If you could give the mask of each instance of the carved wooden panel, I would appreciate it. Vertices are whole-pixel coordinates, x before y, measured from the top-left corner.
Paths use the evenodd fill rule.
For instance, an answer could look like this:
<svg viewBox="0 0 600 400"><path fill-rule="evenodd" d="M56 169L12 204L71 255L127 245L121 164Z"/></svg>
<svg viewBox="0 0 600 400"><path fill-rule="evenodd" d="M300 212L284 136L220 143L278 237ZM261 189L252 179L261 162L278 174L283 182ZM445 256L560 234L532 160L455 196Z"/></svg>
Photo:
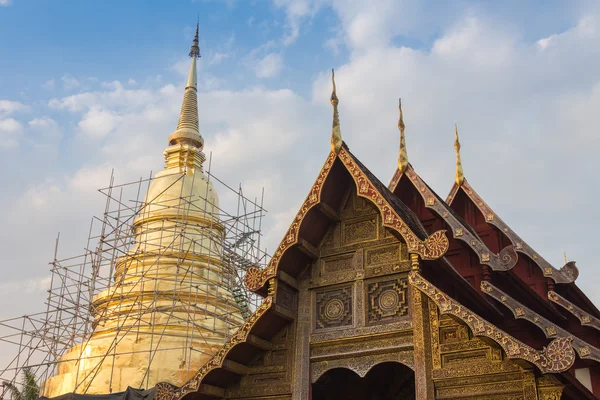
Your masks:
<svg viewBox="0 0 600 400"><path fill-rule="evenodd" d="M342 245L346 245L366 241L378 239L378 220L376 216L369 216L361 218L342 222Z"/></svg>
<svg viewBox="0 0 600 400"><path fill-rule="evenodd" d="M336 273L349 270L353 268L352 262L354 253L348 253L337 256L328 257L321 260L321 276L325 275L329 273Z"/></svg>
<svg viewBox="0 0 600 400"><path fill-rule="evenodd" d="M396 263L400 262L402 259L406 260L408 259L406 251L406 247L404 245L404 254L401 253L402 247L399 243L373 248L368 248L364 250L365 256L364 255L365 265L368 267L378 265Z"/></svg>
<svg viewBox="0 0 600 400"><path fill-rule="evenodd" d="M292 364L291 349L293 349L295 333L292 325L287 325L269 341L273 349L261 351L248 365L248 373L241 377L238 383L227 388L226 394L228 399L239 398L262 398L275 395L284 397L274 397L277 398L289 398L285 396L292 392L291 387L292 379Z"/></svg>
<svg viewBox="0 0 600 400"><path fill-rule="evenodd" d="M404 316L408 315L408 282L406 277L371 282L367 284L367 319L368 323L374 323L392 321L396 320Z"/></svg>
<svg viewBox="0 0 600 400"><path fill-rule="evenodd" d="M316 291L315 329L321 329L348 326L353 325L353 288L351 284L332 289L323 289Z"/></svg>

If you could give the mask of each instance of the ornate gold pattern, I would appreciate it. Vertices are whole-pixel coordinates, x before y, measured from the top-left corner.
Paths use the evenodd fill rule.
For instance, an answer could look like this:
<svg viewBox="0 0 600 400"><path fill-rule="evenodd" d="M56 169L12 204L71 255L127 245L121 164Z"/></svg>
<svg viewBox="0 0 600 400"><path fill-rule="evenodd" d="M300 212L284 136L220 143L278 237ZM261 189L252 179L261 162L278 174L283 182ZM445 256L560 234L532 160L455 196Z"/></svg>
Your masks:
<svg viewBox="0 0 600 400"><path fill-rule="evenodd" d="M322 290L316 293L316 329L320 329L352 325L353 321L353 306L352 286L346 286L341 288Z"/></svg>
<svg viewBox="0 0 600 400"><path fill-rule="evenodd" d="M205 365L203 365L193 378L181 387L178 388L166 382L161 382L156 385L156 400L178 400L187 394L197 391L201 384L203 379L209 372L218 368L222 367L227 355L232 348L241 343L245 342L254 325L271 307L273 303L272 297L266 297L262 303L244 324L220 349Z"/></svg>
<svg viewBox="0 0 600 400"><path fill-rule="evenodd" d="M406 277L392 280L369 283L367 287L367 293L368 303L367 307L368 323L392 320L407 315L408 311L408 296L407 291L408 283Z"/></svg>
<svg viewBox="0 0 600 400"><path fill-rule="evenodd" d="M428 299L429 305L429 319L431 334L432 360L433 369L435 370L441 368L440 347L439 326L440 326L437 306L435 304L431 299Z"/></svg>
<svg viewBox="0 0 600 400"><path fill-rule="evenodd" d="M553 302L559 305L568 311L580 320L581 325L591 327L600 330L600 319L598 319L572 303L557 293L553 291L548 291L548 298Z"/></svg>
<svg viewBox="0 0 600 400"><path fill-rule="evenodd" d="M599 349L576 337L574 337L568 332L520 303L490 283L482 280L481 285L482 291L496 300L500 299L505 306L511 310L516 318L527 320L543 331L546 337L553 338L557 336L562 337L569 337L573 339L572 347L577 351L581 358L590 359L600 362L600 349Z"/></svg>
<svg viewBox="0 0 600 400"><path fill-rule="evenodd" d="M398 352L386 353L370 355L366 355L349 358L342 358L311 363L311 380L314 384L326 371L336 368L345 368L353 371L362 378L366 376L369 371L376 365L386 362L397 362L407 366L413 369L413 356L411 351L402 351Z"/></svg>
<svg viewBox="0 0 600 400"><path fill-rule="evenodd" d="M358 190L357 194L372 201L379 210L382 216L382 221L383 225L396 230L403 238L407 244L409 252L414 252L420 255L423 259L430 260L437 259L444 255L449 246L449 243L444 230L435 232L425 240L421 241L398 215L388 202L384 198L375 187L366 175L354 161L351 155L343 148L338 155L340 159L344 164L354 180Z"/></svg>
<svg viewBox="0 0 600 400"><path fill-rule="evenodd" d="M572 337L554 339L547 348L539 351L519 341L471 311L445 294L414 271L410 271L409 276L409 283L425 294L436 303L442 314L451 314L465 322L476 336L485 336L499 344L510 359L521 359L532 363L545 373L551 372L556 373L565 371L571 367L575 360L575 353L571 345Z"/></svg>

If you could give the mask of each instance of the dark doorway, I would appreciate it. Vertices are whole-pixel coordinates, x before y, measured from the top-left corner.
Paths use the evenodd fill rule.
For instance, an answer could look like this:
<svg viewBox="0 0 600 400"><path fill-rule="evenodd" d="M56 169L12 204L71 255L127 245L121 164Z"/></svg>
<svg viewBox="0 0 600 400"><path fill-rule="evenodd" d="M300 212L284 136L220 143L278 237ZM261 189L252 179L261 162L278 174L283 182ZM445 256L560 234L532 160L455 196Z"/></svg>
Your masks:
<svg viewBox="0 0 600 400"><path fill-rule="evenodd" d="M414 374L411 369L401 364L392 362L387 362L374 366L364 378L360 378L357 374L350 370L342 368L329 370L319 378L312 386L312 400L415 400Z"/></svg>

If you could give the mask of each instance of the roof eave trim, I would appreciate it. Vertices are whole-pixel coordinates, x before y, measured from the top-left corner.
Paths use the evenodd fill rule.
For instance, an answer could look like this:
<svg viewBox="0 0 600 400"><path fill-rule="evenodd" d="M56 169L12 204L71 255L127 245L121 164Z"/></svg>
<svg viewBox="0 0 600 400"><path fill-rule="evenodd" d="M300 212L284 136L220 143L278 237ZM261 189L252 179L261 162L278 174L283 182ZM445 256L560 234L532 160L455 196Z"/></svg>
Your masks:
<svg viewBox="0 0 600 400"><path fill-rule="evenodd" d="M555 283L562 284L572 283L577 279L579 272L574 262L570 262L564 265L560 270L551 265L551 264L537 253L510 228L490 207L465 179L463 183L460 187L455 183L449 196L450 202L446 202L450 204L461 187L463 191L475 205L484 216L487 223L495 227L503 233L511 242L516 252L524 254L533 260L540 268L544 276L552 279Z"/></svg>
<svg viewBox="0 0 600 400"><path fill-rule="evenodd" d="M541 350L537 350L521 342L481 317L450 297L426 280L417 271L411 271L408 276L411 285L423 293L435 303L439 309L441 314L449 314L459 319L469 326L474 335L489 338L500 346L505 352L509 359L517 359L526 361L536 366L543 373L558 373L568 370L573 364L575 360L575 352L571 344L572 337L554 339L549 345Z"/></svg>
<svg viewBox="0 0 600 400"><path fill-rule="evenodd" d="M203 365L193 377L181 387L178 387L166 382L161 382L156 385L156 400L179 400L188 394L198 391L205 376L212 371L221 368L229 352L237 345L246 342L247 339L252 329L256 323L273 306L273 297L269 295L248 319L219 350L207 363Z"/></svg>
<svg viewBox="0 0 600 400"><path fill-rule="evenodd" d="M540 329L548 339L553 339L559 337L573 337L572 345L582 359L589 359L600 363L600 349L593 346L560 327L522 304L490 283L482 280L481 285L482 291L502 304L511 311L516 319L524 319L531 323Z"/></svg>
<svg viewBox="0 0 600 400"><path fill-rule="evenodd" d="M291 225L266 268L262 270L253 266L247 270L244 280L246 287L255 292L261 291L270 279L276 277L281 259L287 250L298 243L300 227L308 211L321 202L321 191L326 180L336 159L340 160L350 174L356 185L357 195L371 201L379 211L381 216L383 225L397 232L407 244L408 252L418 254L423 260L434 260L443 256L449 248L449 242L444 230L437 231L428 237L422 240L413 232L383 196L354 160L344 143L338 154L330 152L319 175Z"/></svg>

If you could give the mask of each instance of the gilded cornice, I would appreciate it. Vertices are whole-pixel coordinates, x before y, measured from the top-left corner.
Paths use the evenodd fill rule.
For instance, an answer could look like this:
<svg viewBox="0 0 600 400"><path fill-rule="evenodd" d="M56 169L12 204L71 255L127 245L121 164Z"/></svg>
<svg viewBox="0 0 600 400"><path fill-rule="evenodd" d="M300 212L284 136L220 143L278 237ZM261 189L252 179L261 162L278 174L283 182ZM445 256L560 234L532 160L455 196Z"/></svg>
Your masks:
<svg viewBox="0 0 600 400"><path fill-rule="evenodd" d="M291 225L266 268L262 270L252 267L247 270L244 280L245 285L252 291L257 291L263 287L269 279L276 276L281 258L287 249L297 244L299 240L299 229L308 211L320 202L322 188L336 158L340 160L352 177L356 185L357 195L372 201L379 211L382 218L383 225L394 230L400 234L406 243L409 252L417 254L424 260L433 260L442 257L448 249L449 245L448 239L443 230L435 232L424 240L420 240L417 236L406 224L390 204L381 194L362 169L354 160L352 155L343 146L337 155L333 150L329 154L317 179Z"/></svg>
<svg viewBox="0 0 600 400"><path fill-rule="evenodd" d="M408 278L411 285L425 294L436 304L442 314L449 314L458 318L468 325L475 336L481 336L489 338L501 346L509 359L518 359L526 361L534 365L544 373L559 373L568 370L573 364L575 360L575 352L571 344L572 337L560 337L554 340L546 347L541 350L537 350L521 342L481 317L450 297L426 280L417 271L410 271Z"/></svg>
<svg viewBox="0 0 600 400"><path fill-rule="evenodd" d="M449 207L446 203L442 202L424 182L409 163L405 174L403 174L398 168L389 185L391 191L395 190L399 182L402 175L406 175L423 199L425 206L432 210L446 222L451 227L453 238L463 241L478 255L480 263L488 266L495 271L507 271L513 268L516 264L518 260L518 256L513 246L508 246L503 249L497 254L493 253L481 240L478 236L475 235L450 212Z"/></svg>
<svg viewBox="0 0 600 400"><path fill-rule="evenodd" d="M560 270L555 268L551 264L538 254L511 229L485 202L470 185L465 178L462 185L459 186L455 183L445 202L450 206L460 187L465 193L476 206L484 216L487 223L499 229L511 242L517 252L527 255L530 258L539 266L544 276L550 278L556 283L571 283L575 281L579 274L578 270L574 262L566 263Z"/></svg>
<svg viewBox="0 0 600 400"><path fill-rule="evenodd" d="M600 330L600 320L582 309L563 297L557 293L553 291L548 291L548 299L564 308L580 320L582 326L586 326L594 328L597 330Z"/></svg>
<svg viewBox="0 0 600 400"><path fill-rule="evenodd" d="M572 338L572 345L582 359L591 359L600 362L600 349L599 349L580 339L528 308L488 282L482 280L481 285L481 290L488 295L501 303L511 311L516 319L524 319L537 326L544 333L547 338Z"/></svg>
<svg viewBox="0 0 600 400"><path fill-rule="evenodd" d="M156 385L156 400L178 400L190 393L195 392L199 389L203 379L210 372L222 367L230 350L239 344L246 342L247 338L256 322L270 309L273 303L273 298L268 296L250 317L243 326L239 328L236 332L220 349L207 363L202 366L192 379L182 386L178 387L166 382L161 382Z"/></svg>

